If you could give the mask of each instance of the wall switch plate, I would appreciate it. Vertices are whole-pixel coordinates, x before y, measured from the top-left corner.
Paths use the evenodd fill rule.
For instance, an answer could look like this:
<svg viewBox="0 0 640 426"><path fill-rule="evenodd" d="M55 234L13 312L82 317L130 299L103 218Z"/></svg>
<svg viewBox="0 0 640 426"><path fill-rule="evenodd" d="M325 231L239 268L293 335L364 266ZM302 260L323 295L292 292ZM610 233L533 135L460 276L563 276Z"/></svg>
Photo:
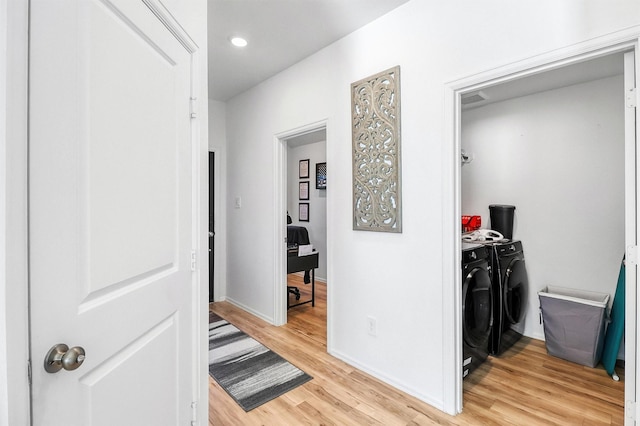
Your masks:
<svg viewBox="0 0 640 426"><path fill-rule="evenodd" d="M235 208L241 208L242 202L242 200L240 196L236 196L238 197L235 197Z"/></svg>
<svg viewBox="0 0 640 426"><path fill-rule="evenodd" d="M368 315L367 320L367 329L368 333L372 336L377 336L377 320L373 317Z"/></svg>

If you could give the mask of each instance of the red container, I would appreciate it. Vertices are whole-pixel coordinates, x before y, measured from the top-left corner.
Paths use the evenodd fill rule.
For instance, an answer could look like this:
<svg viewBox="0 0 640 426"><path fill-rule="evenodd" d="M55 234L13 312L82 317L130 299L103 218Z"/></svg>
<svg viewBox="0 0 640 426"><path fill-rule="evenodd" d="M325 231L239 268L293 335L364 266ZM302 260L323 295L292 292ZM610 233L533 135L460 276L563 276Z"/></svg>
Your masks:
<svg viewBox="0 0 640 426"><path fill-rule="evenodd" d="M462 215L462 233L471 232L481 228L481 216L477 215L470 216L468 215Z"/></svg>

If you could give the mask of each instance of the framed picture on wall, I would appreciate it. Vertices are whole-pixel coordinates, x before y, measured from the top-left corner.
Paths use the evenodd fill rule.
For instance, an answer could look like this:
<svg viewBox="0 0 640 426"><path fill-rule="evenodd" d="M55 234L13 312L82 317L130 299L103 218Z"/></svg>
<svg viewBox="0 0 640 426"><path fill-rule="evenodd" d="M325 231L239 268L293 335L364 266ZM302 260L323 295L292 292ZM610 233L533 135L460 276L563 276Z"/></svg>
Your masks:
<svg viewBox="0 0 640 426"><path fill-rule="evenodd" d="M310 160L308 159L304 159L306 160L300 160L299 163L299 178L309 178L309 166Z"/></svg>
<svg viewBox="0 0 640 426"><path fill-rule="evenodd" d="M299 221L304 222L308 222L309 220L309 203L299 203Z"/></svg>
<svg viewBox="0 0 640 426"><path fill-rule="evenodd" d="M327 181L327 171L326 162L321 162L323 163L316 163L316 189L326 189Z"/></svg>
<svg viewBox="0 0 640 426"><path fill-rule="evenodd" d="M302 181L304 182L299 182L299 200L309 200L309 181Z"/></svg>

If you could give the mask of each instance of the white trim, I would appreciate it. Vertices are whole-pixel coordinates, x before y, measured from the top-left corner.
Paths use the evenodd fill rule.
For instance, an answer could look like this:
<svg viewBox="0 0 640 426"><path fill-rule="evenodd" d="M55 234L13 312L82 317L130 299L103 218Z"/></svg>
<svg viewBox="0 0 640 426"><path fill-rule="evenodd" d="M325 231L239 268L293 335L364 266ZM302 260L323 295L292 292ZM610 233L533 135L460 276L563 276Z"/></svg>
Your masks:
<svg viewBox="0 0 640 426"><path fill-rule="evenodd" d="M443 411L443 403L418 390L411 386L399 381L395 378L388 375L376 369L361 363L355 359L339 351L328 351L329 355L341 360L353 367L372 376L389 385L430 405L439 410Z"/></svg>
<svg viewBox="0 0 640 426"><path fill-rule="evenodd" d="M4 219L0 223L0 313L0 359L0 426L30 424L29 385L27 379L27 363L29 355L28 290L28 222L27 205L28 193L27 178L28 164L27 159L28 137L28 78L29 0L0 0L0 77L0 103L0 169L5 171L0 177L0 217Z"/></svg>
<svg viewBox="0 0 640 426"><path fill-rule="evenodd" d="M328 212L334 212L339 210L334 208L335 191L328 191L326 202L327 220L326 224L327 246L326 260L327 298L327 320L326 327L327 339L326 346L328 354L334 350L333 326L334 322L334 308L337 304L333 297L334 293L331 289L331 283L335 283L334 276L334 260L333 262L334 247L338 239L331 237L337 235L336 231L336 215ZM326 135L326 144L325 149L328 154L335 151L332 146L339 139L335 134L335 126L330 125L330 121L328 118L325 123ZM327 157L327 173L330 177L332 168L331 158Z"/></svg>
<svg viewBox="0 0 640 426"><path fill-rule="evenodd" d="M213 288L214 292L213 297L213 302L222 301L226 298L226 291L223 287L226 280L226 274L225 270L226 260L226 255L225 244L226 238L224 212L222 201L224 198L222 194L223 188L221 175L223 174L222 167L223 149L208 147L208 153L214 153L214 198L213 202L214 206L214 261Z"/></svg>
<svg viewBox="0 0 640 426"><path fill-rule="evenodd" d="M274 137L274 228L274 261L275 265L274 274L274 302L274 325L282 325L287 323L286 290L286 259L285 254L286 222L287 164L287 140L296 137L327 128L327 121L326 119L278 133Z"/></svg>
<svg viewBox="0 0 640 426"><path fill-rule="evenodd" d="M192 276L192 351L193 355L192 390L192 400L195 404L194 411L196 418L203 419L208 418L208 350L208 293L209 289L208 280L208 258L205 254L208 249L208 203L202 201L208 199L208 139L207 135L208 111L208 102L205 98L197 106L197 110L204 112L190 119L191 135L192 167L192 249L196 254L196 269ZM202 73L199 66L203 55L194 43L194 49L191 53L191 77L190 100L183 101L197 102L198 95L201 91L201 85ZM165 23L168 29L175 35L177 34ZM184 33L185 38L189 36ZM206 51L204 55L206 60Z"/></svg>
<svg viewBox="0 0 640 426"><path fill-rule="evenodd" d="M287 314L286 299L287 295L286 284L286 240L286 196L287 174L287 158L286 137L274 136L274 195L273 200L274 222L273 226L274 234L273 239L274 269L273 314L273 324L277 326L283 325L287 323Z"/></svg>
<svg viewBox="0 0 640 426"><path fill-rule="evenodd" d="M167 8L158 0L143 0L143 2L176 38L180 43L189 53L193 53L198 50L198 46Z"/></svg>
<svg viewBox="0 0 640 426"><path fill-rule="evenodd" d="M442 192L443 202L442 226L443 280L443 340L442 345L444 351L443 362L443 411L453 415L462 412L462 336L461 332L462 304L461 294L462 280L460 271L461 259L461 238L459 221L454 219L461 216L460 197L460 162L451 160L460 158L460 96L449 86L445 90L445 123L454 123L446 128L445 138L454 142L445 145L443 154L446 160L442 162L443 166L443 188ZM453 253L453 258L448 262L447 254ZM453 354L446 352L448 348L453 348ZM455 283L449 286L445 283Z"/></svg>
<svg viewBox="0 0 640 426"><path fill-rule="evenodd" d="M7 238L7 206L10 205L6 189L8 185L8 173L0 175L0 275L3 279L0 283L0 306L8 307L9 301L7 295L7 253L8 249ZM7 114L8 109L7 94L7 88L8 78L0 78L0 129L6 129L0 132L0 163L5 171L8 164L7 149L8 132L6 132L8 119ZM8 7L7 0L0 0L0 30L0 46L0 76L6 76L8 67L7 40L8 34L7 29L8 17L6 12ZM8 425L9 389L8 376L9 364L3 360L0 364L0 425ZM8 348L8 319L6 315L0 319L0 358L6 359Z"/></svg>
<svg viewBox="0 0 640 426"><path fill-rule="evenodd" d="M481 89L488 86L510 81L526 76L540 73L583 61L630 49L640 33L640 25L599 37L580 43L528 58L496 68L465 77L453 80L445 84L447 88L458 91L462 94Z"/></svg>
<svg viewBox="0 0 640 426"><path fill-rule="evenodd" d="M625 411L625 425L632 425L636 423L630 415L636 414L629 408L637 405L637 390L638 382L637 369L638 365L637 338L637 310L639 302L637 298L637 264L626 262L625 273L625 337L624 341L625 355L625 387L624 391ZM637 224L638 212L637 208L638 166L637 135L636 131L638 120L638 108L630 108L625 106L624 110L625 142L625 247L635 247L638 243L638 233ZM638 66L638 45L636 44L635 50L624 54L624 91L638 87L638 78L637 74ZM636 200L630 203L629 200Z"/></svg>
<svg viewBox="0 0 640 426"><path fill-rule="evenodd" d="M640 31L640 25L529 58L507 65L453 81L445 84L445 130L449 149L443 152L443 243L443 325L444 340L443 409L446 413L454 414L462 412L462 393L463 389L461 373L462 358L461 323L461 310L460 306L462 279L459 266L461 261L460 248L461 232L459 224L460 210L460 154L461 144L460 129L461 117L460 98L463 94L489 86L509 81L617 52L621 52L635 48ZM454 386L449 385L452 376L456 378ZM626 350L635 352L635 347Z"/></svg>
<svg viewBox="0 0 640 426"><path fill-rule="evenodd" d="M229 297L227 297L223 300L236 306L244 311L249 313L254 316L261 319L266 322L270 324L275 324L274 318L267 317L263 313L259 312L248 306Z"/></svg>

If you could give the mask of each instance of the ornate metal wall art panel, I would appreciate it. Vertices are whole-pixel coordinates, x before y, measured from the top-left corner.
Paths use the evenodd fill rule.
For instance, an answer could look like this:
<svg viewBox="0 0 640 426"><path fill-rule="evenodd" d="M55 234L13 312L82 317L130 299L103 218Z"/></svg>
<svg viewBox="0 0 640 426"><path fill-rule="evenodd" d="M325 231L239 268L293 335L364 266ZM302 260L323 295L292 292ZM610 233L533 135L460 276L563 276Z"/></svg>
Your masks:
<svg viewBox="0 0 640 426"><path fill-rule="evenodd" d="M401 198L400 115L400 66L390 69L351 84L352 108L353 181L353 229L398 233L402 232Z"/></svg>

